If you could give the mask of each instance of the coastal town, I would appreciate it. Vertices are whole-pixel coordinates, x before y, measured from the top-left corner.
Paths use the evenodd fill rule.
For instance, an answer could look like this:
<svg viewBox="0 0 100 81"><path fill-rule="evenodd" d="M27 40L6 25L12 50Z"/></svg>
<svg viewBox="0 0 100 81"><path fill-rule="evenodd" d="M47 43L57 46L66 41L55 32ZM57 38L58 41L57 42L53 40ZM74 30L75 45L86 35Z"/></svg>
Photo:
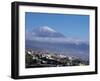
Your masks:
<svg viewBox="0 0 100 81"><path fill-rule="evenodd" d="M56 53L51 53L53 52L49 53L48 51L41 51L37 50L39 51L34 50L36 51L30 50L26 50L25 53L25 67L27 68L31 68L46 67L55 67L70 66L82 66L89 65L89 62L85 60L80 59L82 58L70 56L62 54L58 53L60 54Z"/></svg>

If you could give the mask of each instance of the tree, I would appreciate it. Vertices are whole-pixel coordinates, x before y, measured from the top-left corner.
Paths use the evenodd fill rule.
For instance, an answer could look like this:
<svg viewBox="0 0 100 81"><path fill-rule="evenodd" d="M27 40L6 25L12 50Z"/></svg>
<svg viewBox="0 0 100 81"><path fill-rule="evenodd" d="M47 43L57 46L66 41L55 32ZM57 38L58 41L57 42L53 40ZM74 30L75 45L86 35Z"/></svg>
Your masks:
<svg viewBox="0 0 100 81"><path fill-rule="evenodd" d="M33 62L33 58L32 60L33 56L27 53L26 52L25 60L26 64L31 64Z"/></svg>

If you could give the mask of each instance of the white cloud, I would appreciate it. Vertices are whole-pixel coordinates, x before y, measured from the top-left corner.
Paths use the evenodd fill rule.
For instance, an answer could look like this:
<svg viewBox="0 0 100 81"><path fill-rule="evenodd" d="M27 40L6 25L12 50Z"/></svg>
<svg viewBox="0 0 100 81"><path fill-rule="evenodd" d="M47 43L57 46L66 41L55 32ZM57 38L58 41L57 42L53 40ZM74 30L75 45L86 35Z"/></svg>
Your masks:
<svg viewBox="0 0 100 81"><path fill-rule="evenodd" d="M38 41L38 42L42 42L55 43L73 43L79 45L77 44L86 43L88 44L88 41L81 40L79 39L67 38L57 37L59 38L47 37L31 37L33 38L29 38L29 40Z"/></svg>

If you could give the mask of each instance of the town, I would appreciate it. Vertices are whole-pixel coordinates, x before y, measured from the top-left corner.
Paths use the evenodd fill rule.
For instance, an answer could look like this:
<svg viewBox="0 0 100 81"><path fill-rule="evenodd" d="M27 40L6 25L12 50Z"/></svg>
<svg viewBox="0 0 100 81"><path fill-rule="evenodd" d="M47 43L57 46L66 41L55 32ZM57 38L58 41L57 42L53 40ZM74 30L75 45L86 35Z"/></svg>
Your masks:
<svg viewBox="0 0 100 81"><path fill-rule="evenodd" d="M31 68L46 67L55 67L70 66L82 66L89 65L89 61L84 60L80 59L82 58L69 56L62 54L58 53L60 54L56 53L50 53L47 51L41 51L37 50L39 51L27 50L25 52L25 67L27 68Z"/></svg>

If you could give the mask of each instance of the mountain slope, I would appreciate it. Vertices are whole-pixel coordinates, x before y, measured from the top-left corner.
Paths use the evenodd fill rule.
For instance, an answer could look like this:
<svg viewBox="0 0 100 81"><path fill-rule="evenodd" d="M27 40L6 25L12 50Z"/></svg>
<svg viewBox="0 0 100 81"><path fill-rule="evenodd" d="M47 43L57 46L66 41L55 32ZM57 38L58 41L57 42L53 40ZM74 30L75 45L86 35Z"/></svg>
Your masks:
<svg viewBox="0 0 100 81"><path fill-rule="evenodd" d="M27 36L26 38L25 45L26 49L39 50L46 50L50 52L56 52L61 53L72 56L76 56L84 59L89 59L89 44L85 41L73 39L69 39L62 34L58 32L53 29L52 29L49 27L40 27L38 28L37 28L28 33L29 34L25 36Z"/></svg>

